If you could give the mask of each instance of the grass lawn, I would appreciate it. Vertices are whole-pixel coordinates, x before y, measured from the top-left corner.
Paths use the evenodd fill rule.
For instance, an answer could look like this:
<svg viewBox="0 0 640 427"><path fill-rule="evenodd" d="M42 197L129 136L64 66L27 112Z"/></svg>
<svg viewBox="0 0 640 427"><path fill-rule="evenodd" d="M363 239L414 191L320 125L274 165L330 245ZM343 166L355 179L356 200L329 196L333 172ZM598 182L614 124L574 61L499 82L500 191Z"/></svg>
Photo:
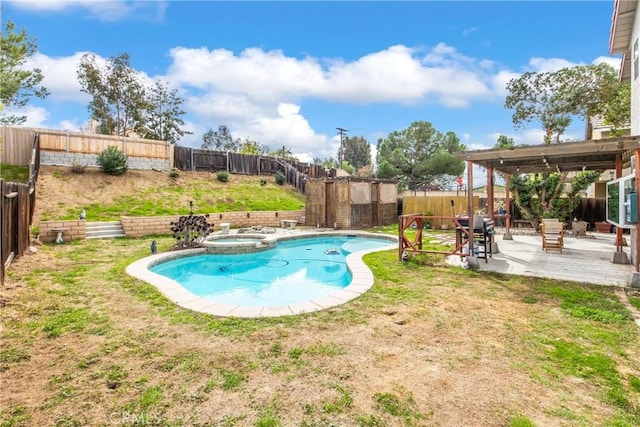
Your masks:
<svg viewBox="0 0 640 427"><path fill-rule="evenodd" d="M154 287L127 276L125 266L149 253L150 238L79 241L62 245L42 245L36 254L26 255L12 264L0 300L2 304L0 426L79 425L264 426L640 426L640 331L611 288L533 278L481 273L440 265L433 257L398 262L396 250L369 254L364 259L375 275L375 286L361 297L341 306L307 315L267 319L216 318L180 308L169 302ZM172 247L173 239L155 236L161 251Z"/></svg>
<svg viewBox="0 0 640 427"><path fill-rule="evenodd" d="M0 177L6 181L10 182L27 183L29 178L29 168L27 167L17 166L5 164L0 164Z"/></svg>

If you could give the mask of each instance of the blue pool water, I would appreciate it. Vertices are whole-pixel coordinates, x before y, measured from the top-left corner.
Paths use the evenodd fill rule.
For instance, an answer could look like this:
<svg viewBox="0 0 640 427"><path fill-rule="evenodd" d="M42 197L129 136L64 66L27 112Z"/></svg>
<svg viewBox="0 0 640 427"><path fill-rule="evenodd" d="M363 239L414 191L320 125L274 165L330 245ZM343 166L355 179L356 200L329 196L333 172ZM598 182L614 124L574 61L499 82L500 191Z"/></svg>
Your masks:
<svg viewBox="0 0 640 427"><path fill-rule="evenodd" d="M350 284L351 276L346 266L346 256L351 253L366 250L386 247L394 243L388 240L364 237L338 236L328 236L279 241L275 248L258 253L225 255L205 254L185 257L165 262L151 267L152 272L171 278L195 295L229 305L248 306L283 306L306 302L326 296Z"/></svg>

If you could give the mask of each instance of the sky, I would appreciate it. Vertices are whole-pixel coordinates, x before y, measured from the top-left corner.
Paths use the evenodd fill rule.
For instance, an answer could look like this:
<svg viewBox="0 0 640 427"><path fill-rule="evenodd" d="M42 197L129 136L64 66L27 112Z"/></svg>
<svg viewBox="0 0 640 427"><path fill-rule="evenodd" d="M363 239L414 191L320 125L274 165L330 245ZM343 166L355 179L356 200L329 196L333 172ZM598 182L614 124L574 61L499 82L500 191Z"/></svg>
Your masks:
<svg viewBox="0 0 640 427"><path fill-rule="evenodd" d="M337 128L347 129L346 136L362 136L370 142L374 156L378 140L417 121L428 121L440 132L454 132L470 150L492 148L500 134L513 138L517 144L542 144L542 132L536 121L517 131L511 122L513 111L504 108L507 82L527 71L546 72L569 66L606 62L618 69L622 58L607 54L614 1L353 1L283 1L233 2L211 1L2 1L1 8L3 26L8 19L36 40L39 52L27 61L26 68L41 68L49 95L45 100L33 99L23 113L29 117L24 126L75 131L87 129L89 96L82 92L75 73L82 55L91 51L101 60L129 53L132 67L146 79L160 79L176 89L185 102L185 129L193 133L182 138L178 145L200 148L203 134L224 124L235 137L261 142L273 150L286 146L301 161L310 162L315 158L337 158L339 139ZM565 135L566 140L584 140L584 121L577 117Z"/></svg>

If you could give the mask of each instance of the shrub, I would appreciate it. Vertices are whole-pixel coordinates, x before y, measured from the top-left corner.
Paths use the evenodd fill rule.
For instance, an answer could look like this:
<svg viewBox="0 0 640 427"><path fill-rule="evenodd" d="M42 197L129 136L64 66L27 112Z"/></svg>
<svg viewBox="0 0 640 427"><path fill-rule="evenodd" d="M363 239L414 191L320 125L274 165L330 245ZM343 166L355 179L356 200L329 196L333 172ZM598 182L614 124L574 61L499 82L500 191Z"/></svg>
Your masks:
<svg viewBox="0 0 640 427"><path fill-rule="evenodd" d="M115 146L109 146L98 155L97 162L104 172L110 175L121 175L128 170L128 160L126 155Z"/></svg>
<svg viewBox="0 0 640 427"><path fill-rule="evenodd" d="M84 173L87 166L87 164L83 165L76 159L74 159L71 166L71 172L77 174L82 174Z"/></svg>
<svg viewBox="0 0 640 427"><path fill-rule="evenodd" d="M179 169L173 167L169 173L170 178L175 179L179 177L180 173Z"/></svg>
<svg viewBox="0 0 640 427"><path fill-rule="evenodd" d="M214 224L211 224L207 222L209 215L197 215L191 214L187 216L181 216L178 221L170 223L173 236L177 241L177 248L188 248L197 247L212 232Z"/></svg>
<svg viewBox="0 0 640 427"><path fill-rule="evenodd" d="M224 171L220 171L218 172L217 173L217 177L218 181L223 182L228 182L229 176L228 172Z"/></svg>
<svg viewBox="0 0 640 427"><path fill-rule="evenodd" d="M282 173L278 171L275 175L275 180L278 185L283 185L285 182L285 177Z"/></svg>

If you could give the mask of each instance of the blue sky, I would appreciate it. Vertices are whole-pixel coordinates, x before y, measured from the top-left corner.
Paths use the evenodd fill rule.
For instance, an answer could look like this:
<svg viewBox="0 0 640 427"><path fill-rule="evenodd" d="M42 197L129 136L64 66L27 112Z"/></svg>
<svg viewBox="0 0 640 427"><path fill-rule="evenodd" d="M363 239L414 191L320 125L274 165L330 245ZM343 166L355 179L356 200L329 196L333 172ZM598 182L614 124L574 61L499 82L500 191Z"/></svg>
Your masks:
<svg viewBox="0 0 640 427"><path fill-rule="evenodd" d="M234 136L253 139L275 149L286 145L302 161L336 156L339 142L336 127L346 128L348 136L363 136L375 146L377 140L418 120L430 121L439 132L454 131L470 150L493 147L499 134L513 137L518 143L541 144L543 134L534 121L524 130L514 131L510 111L504 108L506 82L526 71L552 71L566 66L606 62L618 68L621 58L607 55L613 1L503 1L319 2L117 1L3 1L2 21L10 20L37 40L39 52L27 65L41 68L50 94L44 101L34 100L27 109L27 126L74 130L87 129L89 96L81 92L75 75L80 56L89 51L104 59L128 52L133 67L146 79L160 78L179 90L184 100L186 128L194 133L180 140L179 145L200 147L205 131L227 124ZM584 122L577 117L565 138L580 141L584 136Z"/></svg>

